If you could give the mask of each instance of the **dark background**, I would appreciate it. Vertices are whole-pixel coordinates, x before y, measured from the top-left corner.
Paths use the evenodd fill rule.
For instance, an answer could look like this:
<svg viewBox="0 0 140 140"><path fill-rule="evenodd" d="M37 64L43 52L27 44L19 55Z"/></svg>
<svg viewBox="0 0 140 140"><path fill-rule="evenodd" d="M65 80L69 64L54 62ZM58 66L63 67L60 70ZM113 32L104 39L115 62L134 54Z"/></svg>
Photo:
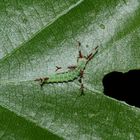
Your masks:
<svg viewBox="0 0 140 140"><path fill-rule="evenodd" d="M140 70L131 70L125 73L114 71L105 75L102 82L103 82L104 90L104 94L113 98L124 101L129 104L138 107L140 107Z"/></svg>

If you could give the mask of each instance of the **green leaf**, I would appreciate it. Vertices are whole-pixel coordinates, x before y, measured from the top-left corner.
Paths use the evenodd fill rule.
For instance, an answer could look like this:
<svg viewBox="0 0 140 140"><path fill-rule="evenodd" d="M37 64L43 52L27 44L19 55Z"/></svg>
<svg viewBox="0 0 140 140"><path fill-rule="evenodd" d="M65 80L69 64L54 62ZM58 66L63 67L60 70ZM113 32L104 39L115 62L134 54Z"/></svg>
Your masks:
<svg viewBox="0 0 140 140"><path fill-rule="evenodd" d="M15 139L68 139L72 140L82 139L86 140L91 139L115 140L122 139L120 140L140 139L140 109L130 106L122 102L110 98L103 95L103 91L102 80L105 74L115 70L124 72L132 69L136 69L140 68L140 49L139 45L140 41L140 2L137 0L103 0L59 0L61 1L51 0L40 1L34 0L9 0L0 2L0 64L0 139L4 140ZM56 73L55 66L61 66L65 72L68 65L76 65L78 51L76 45L78 39L82 44L82 51L85 55L90 53L93 48L99 45L99 51L95 58L87 65L84 76L85 96L80 96L80 86L77 80L68 83L46 84L41 90L38 82L33 81L37 78L48 76Z"/></svg>

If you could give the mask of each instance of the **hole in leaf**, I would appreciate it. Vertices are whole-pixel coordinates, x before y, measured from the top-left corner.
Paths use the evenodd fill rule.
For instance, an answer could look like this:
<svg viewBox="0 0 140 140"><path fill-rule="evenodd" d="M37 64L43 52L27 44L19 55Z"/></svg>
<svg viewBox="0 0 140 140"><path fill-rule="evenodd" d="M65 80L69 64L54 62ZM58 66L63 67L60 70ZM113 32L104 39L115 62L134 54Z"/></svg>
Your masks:
<svg viewBox="0 0 140 140"><path fill-rule="evenodd" d="M133 106L135 106L140 107L140 70L131 70L125 73L114 71L105 75L102 82L103 82L104 90L104 94L111 97L116 99L119 100L124 101L129 104Z"/></svg>

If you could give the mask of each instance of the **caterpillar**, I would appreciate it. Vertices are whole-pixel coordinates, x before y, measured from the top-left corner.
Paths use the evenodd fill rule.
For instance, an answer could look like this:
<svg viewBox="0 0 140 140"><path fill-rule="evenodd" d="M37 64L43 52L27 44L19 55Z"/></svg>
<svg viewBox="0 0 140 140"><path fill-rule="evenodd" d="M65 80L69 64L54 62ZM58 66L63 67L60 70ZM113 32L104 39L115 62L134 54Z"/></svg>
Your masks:
<svg viewBox="0 0 140 140"><path fill-rule="evenodd" d="M85 70L88 63L97 53L98 51L98 46L94 48L94 52L90 53L89 55L85 56L82 54L81 50L79 50L79 56L77 58L77 65L72 66L68 66L68 71L60 73L57 73L48 77L40 78L34 80L36 81L40 81L40 85L42 88L44 84L54 83L58 83L71 82L77 79L80 83L81 96L82 95L84 95L84 89L83 80L84 70ZM57 66L56 67L56 71L57 71L62 68ZM82 46L81 45L81 44L78 40L78 47Z"/></svg>

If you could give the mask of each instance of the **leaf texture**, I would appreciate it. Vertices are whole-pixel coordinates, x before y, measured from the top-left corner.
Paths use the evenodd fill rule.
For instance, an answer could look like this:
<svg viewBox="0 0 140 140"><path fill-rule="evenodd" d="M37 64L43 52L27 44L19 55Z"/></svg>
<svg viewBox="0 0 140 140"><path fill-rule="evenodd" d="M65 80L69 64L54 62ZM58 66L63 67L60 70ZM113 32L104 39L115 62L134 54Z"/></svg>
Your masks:
<svg viewBox="0 0 140 140"><path fill-rule="evenodd" d="M122 102L114 100L103 95L103 91L102 80L105 74L115 70L124 72L132 69L136 69L140 68L140 49L139 45L140 31L140 2L137 0L103 0L58 0L60 1L52 0L20 0L4 0L0 2L0 92L0 139L26 139L68 139L76 140L80 139L89 140L89 139L112 140L140 139L140 130L139 126L140 120L140 109L130 106ZM97 55L88 65L84 75L85 96L80 96L80 86L77 80L69 83L46 84L41 91L39 83L34 81L36 78L49 76L55 73L55 66L61 66L65 72L68 66L76 64L78 52L77 47L77 41L80 41L82 45L82 52L86 55L90 53L95 46L99 45L99 51Z"/></svg>

